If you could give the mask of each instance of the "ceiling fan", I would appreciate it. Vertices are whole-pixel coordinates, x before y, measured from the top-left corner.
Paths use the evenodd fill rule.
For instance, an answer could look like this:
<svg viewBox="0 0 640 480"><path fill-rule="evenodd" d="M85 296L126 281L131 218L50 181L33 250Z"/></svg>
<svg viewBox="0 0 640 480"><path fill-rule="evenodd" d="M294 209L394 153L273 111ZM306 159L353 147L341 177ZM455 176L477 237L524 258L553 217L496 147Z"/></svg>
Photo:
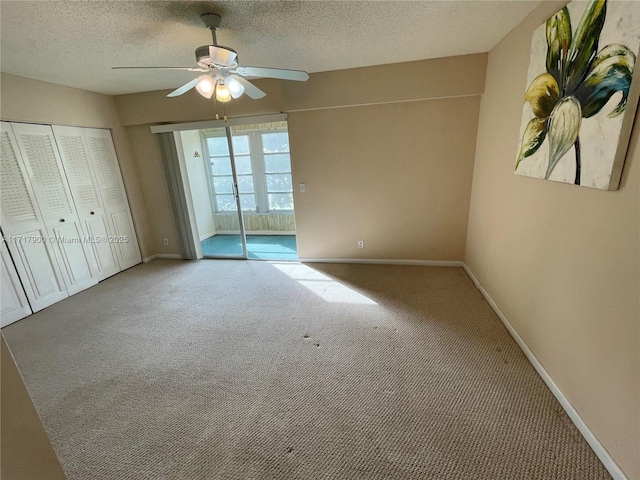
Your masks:
<svg viewBox="0 0 640 480"><path fill-rule="evenodd" d="M227 102L234 98L238 98L244 93L253 99L261 99L267 94L243 77L258 77L300 81L305 81L309 79L308 73L304 71L260 67L242 66L238 64L238 53L229 47L217 45L216 30L221 24L221 16L214 13L206 13L201 16L207 28L211 30L214 45L207 45L196 48L195 54L198 67L111 67L115 69L150 69L181 70L204 73L203 74L181 86L166 96L175 97L183 94L195 87L198 92L207 99L213 96L220 102Z"/></svg>

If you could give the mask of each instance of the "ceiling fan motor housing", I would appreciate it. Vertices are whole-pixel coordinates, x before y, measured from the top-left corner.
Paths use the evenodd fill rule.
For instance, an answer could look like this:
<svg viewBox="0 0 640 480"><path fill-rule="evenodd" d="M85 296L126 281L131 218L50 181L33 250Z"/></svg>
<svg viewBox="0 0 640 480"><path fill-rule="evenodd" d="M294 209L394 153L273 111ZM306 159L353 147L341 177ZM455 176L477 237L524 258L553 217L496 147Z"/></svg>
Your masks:
<svg viewBox="0 0 640 480"><path fill-rule="evenodd" d="M196 60L199 65L204 68L214 67L233 68L238 64L236 51L228 47L216 45L206 45L197 48L195 52Z"/></svg>

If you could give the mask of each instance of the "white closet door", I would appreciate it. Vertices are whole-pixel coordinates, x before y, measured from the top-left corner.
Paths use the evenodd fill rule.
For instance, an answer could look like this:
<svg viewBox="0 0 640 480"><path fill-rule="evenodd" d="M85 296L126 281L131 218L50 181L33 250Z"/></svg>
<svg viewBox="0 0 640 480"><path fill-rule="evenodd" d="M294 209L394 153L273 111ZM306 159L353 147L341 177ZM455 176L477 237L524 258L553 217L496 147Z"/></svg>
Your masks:
<svg viewBox="0 0 640 480"><path fill-rule="evenodd" d="M119 166L110 132L109 130L84 128L83 132L88 145L96 177L99 185L102 202L106 211L113 234L120 266L123 270L141 262L141 257L129 207L127 196L121 176Z"/></svg>
<svg viewBox="0 0 640 480"><path fill-rule="evenodd" d="M76 209L85 230L97 264L97 271L98 280L102 280L117 273L121 270L119 265L116 248L116 244L112 242L114 234L109 224L100 196L98 184L93 171L90 166L91 161L82 128L73 127L53 126L53 130Z"/></svg>
<svg viewBox="0 0 640 480"><path fill-rule="evenodd" d="M0 288L1 292L0 303L0 327L6 326L31 314L32 312L19 278L5 243L2 241L1 250L0 273Z"/></svg>
<svg viewBox="0 0 640 480"><path fill-rule="evenodd" d="M97 283L97 271L93 254L88 243L84 241L82 228L74 206L52 131L51 126L13 123L12 127L35 193L36 200L42 212L45 225L50 235L56 239L53 244L61 269L68 293L72 295Z"/></svg>
<svg viewBox="0 0 640 480"><path fill-rule="evenodd" d="M10 124L1 121L0 126L0 163L1 174L0 206L1 220L6 242L14 260L16 268L34 313L68 296L60 269L55 254L53 246L49 241L48 234L43 217L35 200L35 196L14 136Z"/></svg>

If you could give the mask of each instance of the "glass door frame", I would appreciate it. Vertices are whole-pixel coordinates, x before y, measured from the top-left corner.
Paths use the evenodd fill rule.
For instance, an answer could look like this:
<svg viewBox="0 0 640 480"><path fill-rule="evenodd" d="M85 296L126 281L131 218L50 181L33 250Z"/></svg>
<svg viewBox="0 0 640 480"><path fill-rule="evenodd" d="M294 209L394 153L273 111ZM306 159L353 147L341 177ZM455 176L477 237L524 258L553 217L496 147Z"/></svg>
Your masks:
<svg viewBox="0 0 640 480"><path fill-rule="evenodd" d="M231 128L230 126L224 126L230 155L230 160L232 173L233 191L236 201L242 247L243 253L240 258L244 259L248 259L248 252L243 214L238 185L236 163Z"/></svg>
<svg viewBox="0 0 640 480"><path fill-rule="evenodd" d="M218 259L239 259L248 260L248 252L244 222L238 185L236 165L232 134L230 126L224 126L226 139L228 148L231 169L232 183L232 194L235 199L239 225L239 232L242 248L242 254L238 255L217 255L203 254L203 258ZM206 142L203 142L205 150L207 154L207 162L211 162L208 148ZM207 167L207 175L210 176L211 172L210 166ZM211 182L209 187L212 188Z"/></svg>

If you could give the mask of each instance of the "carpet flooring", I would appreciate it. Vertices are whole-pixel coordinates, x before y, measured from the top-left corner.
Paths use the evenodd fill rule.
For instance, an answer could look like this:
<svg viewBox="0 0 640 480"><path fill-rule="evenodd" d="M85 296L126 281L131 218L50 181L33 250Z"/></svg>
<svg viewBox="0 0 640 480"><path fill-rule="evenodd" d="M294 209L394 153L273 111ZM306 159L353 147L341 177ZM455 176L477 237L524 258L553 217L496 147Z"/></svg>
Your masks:
<svg viewBox="0 0 640 480"><path fill-rule="evenodd" d="M609 475L462 268L330 264L309 266L291 262L157 260L132 268L2 330L69 479L602 479Z"/></svg>
<svg viewBox="0 0 640 480"><path fill-rule="evenodd" d="M295 235L246 235L248 259L279 260L283 260L294 261L298 259L297 254L297 247ZM243 256L242 245L240 235L226 234L218 234L201 241L202 248L204 256Z"/></svg>

